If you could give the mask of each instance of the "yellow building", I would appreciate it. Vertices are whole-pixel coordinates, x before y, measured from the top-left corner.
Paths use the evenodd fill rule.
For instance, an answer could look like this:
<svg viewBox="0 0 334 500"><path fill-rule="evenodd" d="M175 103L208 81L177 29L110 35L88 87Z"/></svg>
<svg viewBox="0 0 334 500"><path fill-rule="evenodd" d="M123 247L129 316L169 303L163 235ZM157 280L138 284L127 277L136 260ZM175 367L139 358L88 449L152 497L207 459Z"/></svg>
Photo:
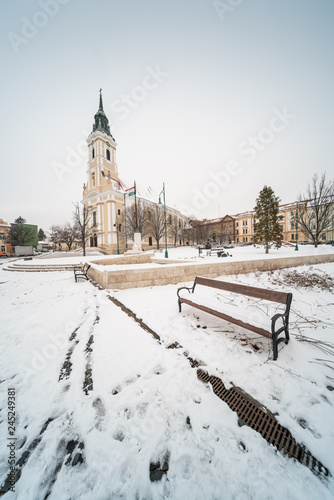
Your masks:
<svg viewBox="0 0 334 500"><path fill-rule="evenodd" d="M9 256L11 251L11 227L8 222L7 222L2 219L0 219L0 255L3 256Z"/></svg>

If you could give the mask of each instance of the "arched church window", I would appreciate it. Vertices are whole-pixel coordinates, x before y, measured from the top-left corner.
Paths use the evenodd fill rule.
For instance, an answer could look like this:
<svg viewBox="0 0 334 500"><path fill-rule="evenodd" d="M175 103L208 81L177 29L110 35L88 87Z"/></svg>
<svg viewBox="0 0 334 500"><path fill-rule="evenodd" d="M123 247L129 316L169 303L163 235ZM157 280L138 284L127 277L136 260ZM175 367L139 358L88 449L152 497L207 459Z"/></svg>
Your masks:
<svg viewBox="0 0 334 500"><path fill-rule="evenodd" d="M106 157L109 162L110 160L110 151L108 148L106 151Z"/></svg>
<svg viewBox="0 0 334 500"><path fill-rule="evenodd" d="M93 172L91 176L92 182L92 186L95 187L95 173Z"/></svg>
<svg viewBox="0 0 334 500"><path fill-rule="evenodd" d="M96 149L92 148L92 159L96 158L95 157L95 150Z"/></svg>

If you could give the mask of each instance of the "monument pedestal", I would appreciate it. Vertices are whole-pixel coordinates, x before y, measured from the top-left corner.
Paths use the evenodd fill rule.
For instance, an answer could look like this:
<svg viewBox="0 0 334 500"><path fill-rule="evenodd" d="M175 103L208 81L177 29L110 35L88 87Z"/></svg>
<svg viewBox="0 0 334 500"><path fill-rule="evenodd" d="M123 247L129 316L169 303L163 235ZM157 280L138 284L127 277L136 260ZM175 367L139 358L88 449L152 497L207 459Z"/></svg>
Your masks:
<svg viewBox="0 0 334 500"><path fill-rule="evenodd" d="M141 234L139 231L134 233L134 243L131 250L129 250L123 254L126 255L140 254L142 253L141 238Z"/></svg>

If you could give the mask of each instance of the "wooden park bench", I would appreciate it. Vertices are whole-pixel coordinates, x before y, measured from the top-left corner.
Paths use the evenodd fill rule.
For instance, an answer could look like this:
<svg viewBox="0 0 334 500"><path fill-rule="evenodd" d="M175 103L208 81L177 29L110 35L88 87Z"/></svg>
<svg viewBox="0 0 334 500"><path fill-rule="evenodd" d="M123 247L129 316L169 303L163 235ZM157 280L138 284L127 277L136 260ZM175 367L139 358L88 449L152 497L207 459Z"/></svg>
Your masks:
<svg viewBox="0 0 334 500"><path fill-rule="evenodd" d="M181 304L184 303L199 309L222 319L240 326L270 339L272 339L273 347L273 359L277 361L278 353L278 344L284 341L287 345L289 341L289 315L292 298L292 293L287 293L243 285L220 281L212 279L200 277L196 277L192 288L182 287L177 290L179 309L181 313ZM223 313L189 299L180 296L180 291L184 289L194 293L196 285L200 285L229 292L243 295L279 303L285 305L285 311L279 314L275 314L271 319L271 329L266 330L258 326L243 321L228 314ZM282 319L283 325L276 330L276 323L278 319ZM278 338L284 331L285 337Z"/></svg>
<svg viewBox="0 0 334 500"><path fill-rule="evenodd" d="M77 266L73 268L75 278L75 282L77 282L78 279L84 279L88 280L89 278L87 274L88 271L91 266L87 263L85 263L83 267L81 267Z"/></svg>

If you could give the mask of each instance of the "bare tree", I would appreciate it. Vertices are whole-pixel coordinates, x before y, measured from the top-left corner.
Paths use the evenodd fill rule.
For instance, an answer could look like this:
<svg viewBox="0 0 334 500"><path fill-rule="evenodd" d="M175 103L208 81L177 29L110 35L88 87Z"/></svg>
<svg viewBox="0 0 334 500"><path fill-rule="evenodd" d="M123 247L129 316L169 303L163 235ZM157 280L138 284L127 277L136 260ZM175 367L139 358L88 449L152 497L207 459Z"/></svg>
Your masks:
<svg viewBox="0 0 334 500"><path fill-rule="evenodd" d="M157 245L157 249L161 248L160 247L160 241L164 233L164 214L162 209L160 205L155 205L153 209L150 211L151 215L149 218L147 225L148 229L148 233L155 238Z"/></svg>
<svg viewBox="0 0 334 500"><path fill-rule="evenodd" d="M326 174L322 172L320 179L316 173L313 177L311 184L308 185L307 190L305 194L299 195L297 207L296 211L293 215L295 223L296 223L308 239L309 238L317 248L322 233L327 229L333 216L334 190L334 181L326 181Z"/></svg>
<svg viewBox="0 0 334 500"><path fill-rule="evenodd" d="M50 236L50 238L53 243L53 244L60 243L61 241L61 236L60 238L61 230L61 226L59 225L52 225L49 230Z"/></svg>
<svg viewBox="0 0 334 500"><path fill-rule="evenodd" d="M168 224L168 233L169 235L173 240L174 247L176 247L178 242L179 237L181 233L181 229L178 218L176 217L172 217L172 219L171 223Z"/></svg>
<svg viewBox="0 0 334 500"><path fill-rule="evenodd" d="M91 207L82 206L78 203L74 203L73 222L74 226L76 229L79 243L80 243L83 249L83 255L86 256L86 244L90 237L96 236L98 232L98 225L94 219L93 215L93 211Z"/></svg>
<svg viewBox="0 0 334 500"><path fill-rule="evenodd" d="M61 230L61 234L62 240L66 245L68 249L68 251L70 251L72 247L74 242L79 240L80 238L80 234L77 225L73 224L72 226L68 221L66 224L62 226Z"/></svg>
<svg viewBox="0 0 334 500"><path fill-rule="evenodd" d="M24 246L29 244L34 238L34 231L32 227L27 226L23 223L18 222L20 223L17 223L11 224L11 234L12 246Z"/></svg>
<svg viewBox="0 0 334 500"><path fill-rule="evenodd" d="M62 242L66 244L68 251L70 251L72 247L74 242L80 239L79 231L76 225L72 225L68 222L63 225L55 225L51 226L50 230L51 234L51 240L55 243L60 243Z"/></svg>
<svg viewBox="0 0 334 500"><path fill-rule="evenodd" d="M136 229L136 218L135 203L125 209L122 220L124 227L124 231L127 237L128 238L134 240L134 233ZM141 234L142 239L149 234L148 229L148 214L149 210L145 207L144 208L140 199L137 199L137 213L138 229Z"/></svg>

